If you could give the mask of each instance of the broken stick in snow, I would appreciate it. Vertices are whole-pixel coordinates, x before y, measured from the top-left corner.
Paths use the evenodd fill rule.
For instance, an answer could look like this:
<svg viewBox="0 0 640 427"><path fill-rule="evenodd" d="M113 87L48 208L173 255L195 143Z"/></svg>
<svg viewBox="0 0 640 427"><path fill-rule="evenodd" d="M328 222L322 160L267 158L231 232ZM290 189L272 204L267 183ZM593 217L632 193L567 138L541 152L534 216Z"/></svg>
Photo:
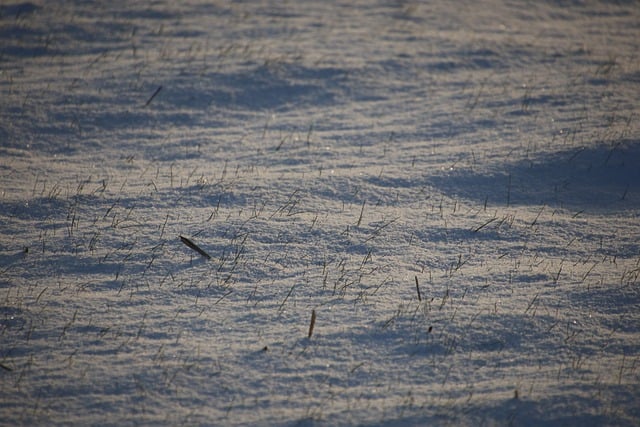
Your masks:
<svg viewBox="0 0 640 427"><path fill-rule="evenodd" d="M211 260L211 256L189 239L185 237L181 236L179 236L181 240L185 245L194 250L204 257Z"/></svg>
<svg viewBox="0 0 640 427"><path fill-rule="evenodd" d="M313 331L316 319L316 313L314 308L312 311L308 334L308 338L310 339L313 333Z"/></svg>

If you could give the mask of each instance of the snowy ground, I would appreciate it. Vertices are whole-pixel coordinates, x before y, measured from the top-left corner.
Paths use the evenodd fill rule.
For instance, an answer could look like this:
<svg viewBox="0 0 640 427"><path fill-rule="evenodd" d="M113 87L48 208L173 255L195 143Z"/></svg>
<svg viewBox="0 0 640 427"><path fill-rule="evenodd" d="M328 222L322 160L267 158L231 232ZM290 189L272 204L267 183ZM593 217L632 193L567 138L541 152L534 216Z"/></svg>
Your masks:
<svg viewBox="0 0 640 427"><path fill-rule="evenodd" d="M640 422L640 10L635 1L457 2L366 1L302 2L121 1L3 2L0 10L0 425L599 425L635 426ZM209 261L182 243L181 234L212 255ZM312 311L317 314L312 336L308 338Z"/></svg>

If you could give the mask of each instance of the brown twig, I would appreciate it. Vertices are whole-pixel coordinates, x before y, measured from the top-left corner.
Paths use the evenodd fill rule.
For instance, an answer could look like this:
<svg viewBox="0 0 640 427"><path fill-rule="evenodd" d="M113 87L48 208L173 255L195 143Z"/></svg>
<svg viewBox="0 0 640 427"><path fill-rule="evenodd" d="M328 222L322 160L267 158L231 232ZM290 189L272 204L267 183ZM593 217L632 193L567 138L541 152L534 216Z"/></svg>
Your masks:
<svg viewBox="0 0 640 427"><path fill-rule="evenodd" d="M182 242L187 246L197 252L204 257L211 260L211 256L189 239L185 237L181 236L179 236Z"/></svg>
<svg viewBox="0 0 640 427"><path fill-rule="evenodd" d="M314 308L312 311L308 334L308 338L311 338L313 333L314 328L316 319L316 313Z"/></svg>

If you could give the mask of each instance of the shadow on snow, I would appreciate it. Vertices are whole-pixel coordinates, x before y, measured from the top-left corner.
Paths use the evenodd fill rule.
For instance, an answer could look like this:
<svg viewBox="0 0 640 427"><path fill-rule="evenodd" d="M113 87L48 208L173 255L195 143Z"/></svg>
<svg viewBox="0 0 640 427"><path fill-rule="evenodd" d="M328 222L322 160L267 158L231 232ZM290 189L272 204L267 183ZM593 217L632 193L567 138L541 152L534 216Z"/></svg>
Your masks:
<svg viewBox="0 0 640 427"><path fill-rule="evenodd" d="M429 182L445 193L455 195L481 203L512 205L547 205L581 211L594 212L628 210L640 208L640 144L636 141L624 141L611 146L600 145L593 147L582 147L506 164L502 170L491 174L477 172L473 170L455 170L445 175L427 177Z"/></svg>

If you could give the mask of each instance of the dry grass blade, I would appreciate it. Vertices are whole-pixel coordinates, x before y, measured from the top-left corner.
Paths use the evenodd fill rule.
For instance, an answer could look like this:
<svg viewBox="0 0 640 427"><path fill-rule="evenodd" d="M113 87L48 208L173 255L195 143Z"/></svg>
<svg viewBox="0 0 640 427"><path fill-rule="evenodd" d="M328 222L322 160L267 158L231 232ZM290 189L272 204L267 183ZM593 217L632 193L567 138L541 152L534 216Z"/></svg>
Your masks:
<svg viewBox="0 0 640 427"><path fill-rule="evenodd" d="M478 232L482 229L498 219L498 217L494 217L484 223L473 230L473 232Z"/></svg>
<svg viewBox="0 0 640 427"><path fill-rule="evenodd" d="M144 106L145 107L147 107L152 101L159 93L162 89L163 88L161 84L146 102Z"/></svg>
<svg viewBox="0 0 640 427"><path fill-rule="evenodd" d="M181 236L179 236L182 242L187 246L197 252L202 256L208 259L211 259L211 256L189 239L185 237Z"/></svg>

